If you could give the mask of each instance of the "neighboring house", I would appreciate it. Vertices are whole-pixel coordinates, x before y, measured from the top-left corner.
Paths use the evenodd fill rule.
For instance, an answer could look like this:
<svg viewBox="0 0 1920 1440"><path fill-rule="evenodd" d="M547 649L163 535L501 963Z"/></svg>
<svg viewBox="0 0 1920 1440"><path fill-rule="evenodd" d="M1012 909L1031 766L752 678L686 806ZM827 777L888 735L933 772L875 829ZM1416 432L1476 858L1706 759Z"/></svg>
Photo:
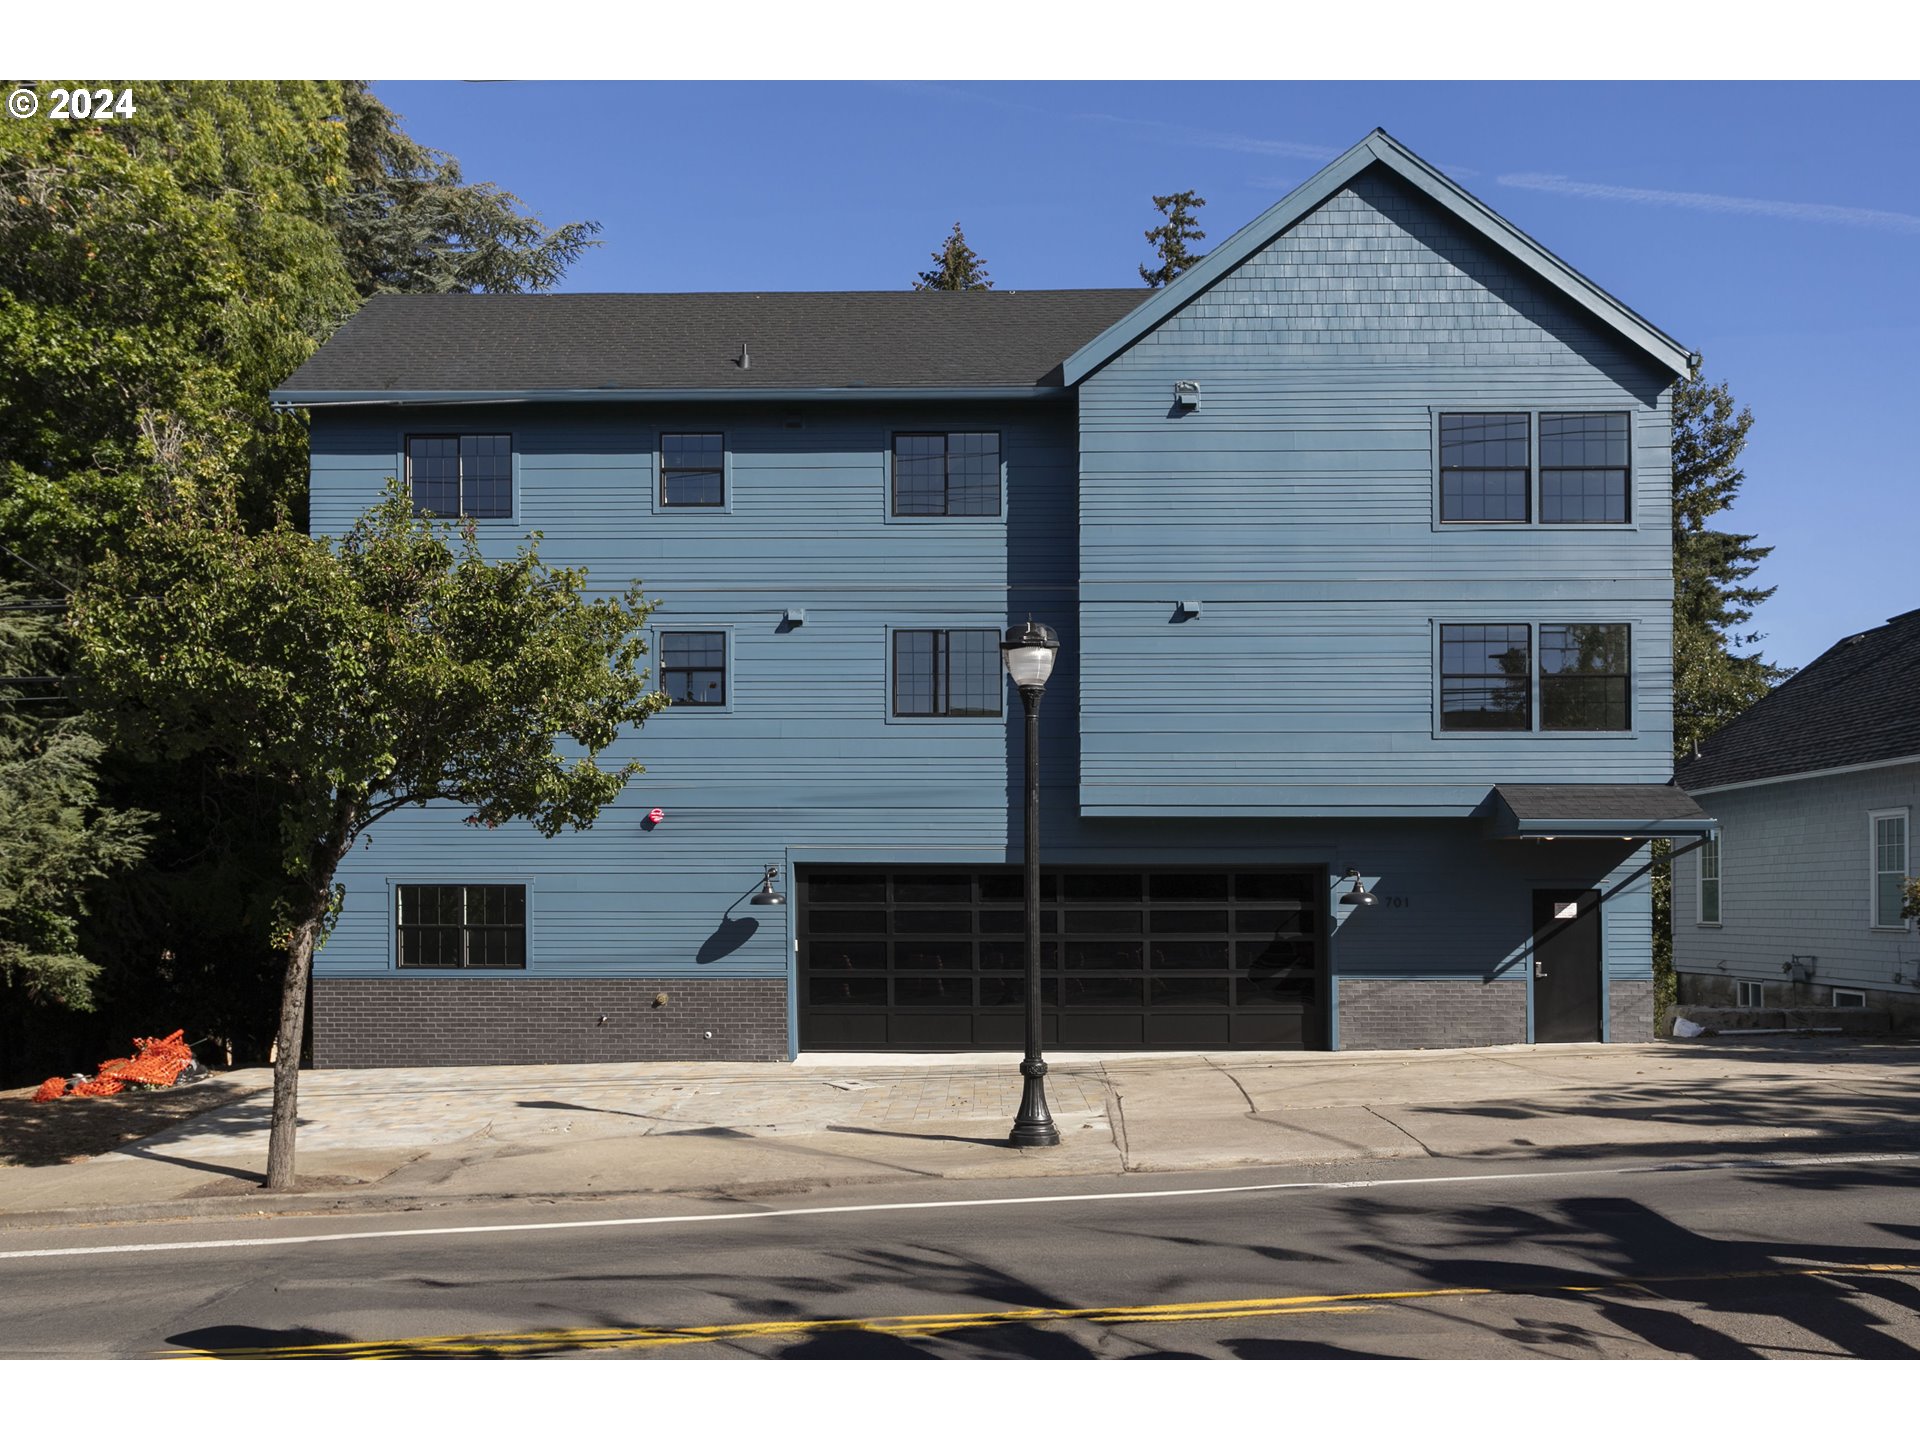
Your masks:
<svg viewBox="0 0 1920 1440"><path fill-rule="evenodd" d="M313 528L339 534L399 472L424 508L469 516L494 554L541 530L546 558L655 596L651 664L675 703L609 757L648 767L590 831L553 838L465 826L455 806L393 815L341 869L347 898L314 977L313 1050L321 1066L663 1058L785 1059L801 1049L1017 1048L1021 1016L1021 722L996 650L1004 627L1029 615L1058 629L1063 650L1042 707L1047 1035L1055 1048L1392 1047L1650 1038L1653 1018L1647 840L1711 827L1671 781L1669 392L1689 353L1380 132L1373 133L1161 291L384 297L368 303L274 398L311 414ZM1378 903L1343 906L1356 870ZM789 905L750 905L766 874Z"/></svg>
<svg viewBox="0 0 1920 1440"><path fill-rule="evenodd" d="M1913 825L1920 810L1920 609L1841 641L1713 735L1678 768L1678 781L1718 817L1721 834L1704 849L1676 857L1673 880L1674 955L1681 1002L1767 1009L1832 1004L1888 1011L1896 1024L1920 1022L1920 938L1901 912L1904 882L1920 870Z"/></svg>

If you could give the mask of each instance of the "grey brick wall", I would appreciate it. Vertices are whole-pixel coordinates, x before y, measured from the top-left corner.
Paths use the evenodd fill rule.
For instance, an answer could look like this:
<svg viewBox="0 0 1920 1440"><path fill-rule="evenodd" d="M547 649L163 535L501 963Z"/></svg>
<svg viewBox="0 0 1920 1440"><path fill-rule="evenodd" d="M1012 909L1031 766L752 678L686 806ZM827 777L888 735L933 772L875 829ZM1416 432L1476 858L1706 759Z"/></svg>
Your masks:
<svg viewBox="0 0 1920 1440"><path fill-rule="evenodd" d="M1524 984L1510 981L1484 982L1476 980L1372 980L1343 978L1338 985L1339 1040L1342 1050L1462 1047L1526 1042L1526 993Z"/></svg>
<svg viewBox="0 0 1920 1440"><path fill-rule="evenodd" d="M1613 1043L1633 1043L1650 1041L1655 1038L1655 1006L1653 981L1649 980L1613 980L1608 985L1609 1020L1608 1037Z"/></svg>
<svg viewBox="0 0 1920 1440"><path fill-rule="evenodd" d="M787 1058L786 984L779 979L482 979L438 976L401 979L315 978L313 995L312 1054L317 1068L576 1063L657 1060L783 1061ZM656 1009L652 1000L665 991L669 1003Z"/></svg>

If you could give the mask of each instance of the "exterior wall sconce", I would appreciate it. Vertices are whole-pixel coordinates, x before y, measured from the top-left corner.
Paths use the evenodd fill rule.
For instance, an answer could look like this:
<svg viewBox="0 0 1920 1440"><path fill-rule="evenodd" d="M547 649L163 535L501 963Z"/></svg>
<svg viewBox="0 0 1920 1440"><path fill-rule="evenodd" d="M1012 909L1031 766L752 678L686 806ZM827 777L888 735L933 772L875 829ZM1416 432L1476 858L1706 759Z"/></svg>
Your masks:
<svg viewBox="0 0 1920 1440"><path fill-rule="evenodd" d="M1200 383L1192 380L1174 381L1173 390L1173 399L1176 407L1185 411L1197 411L1201 406L1202 393Z"/></svg>
<svg viewBox="0 0 1920 1440"><path fill-rule="evenodd" d="M1339 903L1344 906L1373 906L1376 902L1375 895L1366 891L1357 868L1349 867L1341 879L1352 879L1352 888L1340 897Z"/></svg>
<svg viewBox="0 0 1920 1440"><path fill-rule="evenodd" d="M751 897L750 904L754 906L784 906L787 898L775 890L773 886L774 879L778 873L778 866L768 865L765 870L761 889Z"/></svg>

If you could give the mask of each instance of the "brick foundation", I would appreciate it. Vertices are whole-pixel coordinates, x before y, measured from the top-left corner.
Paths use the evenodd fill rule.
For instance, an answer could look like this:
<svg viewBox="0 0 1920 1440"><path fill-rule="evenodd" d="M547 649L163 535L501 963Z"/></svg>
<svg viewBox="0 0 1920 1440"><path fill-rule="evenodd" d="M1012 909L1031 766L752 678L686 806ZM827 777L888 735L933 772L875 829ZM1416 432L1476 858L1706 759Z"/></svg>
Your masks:
<svg viewBox="0 0 1920 1440"><path fill-rule="evenodd" d="M787 1058L787 999L784 979L571 979L411 976L391 979L316 978L313 985L312 1054L316 1068L579 1063L672 1060L783 1061ZM668 1003L656 1009L652 1000L665 991Z"/></svg>
<svg viewBox="0 0 1920 1440"><path fill-rule="evenodd" d="M1483 982L1475 980L1371 980L1342 978L1338 986L1338 1031L1341 1050L1465 1047L1526 1042L1526 985L1511 981Z"/></svg>
<svg viewBox="0 0 1920 1440"><path fill-rule="evenodd" d="M1765 1005L1773 1010L1831 1007L1834 988L1862 990L1866 997L1866 1010L1886 1015L1890 1029L1904 1033L1920 1032L1920 991L1907 992L1871 988L1864 985L1832 985L1815 980L1793 983L1781 978L1763 978ZM1733 1009L1738 1005L1737 980L1756 977L1681 972L1678 976L1678 1000L1681 1005Z"/></svg>
<svg viewBox="0 0 1920 1440"><path fill-rule="evenodd" d="M1655 1038L1655 1006L1653 981L1649 980L1612 980L1608 986L1609 1021L1608 1038L1612 1043L1629 1043L1650 1042Z"/></svg>

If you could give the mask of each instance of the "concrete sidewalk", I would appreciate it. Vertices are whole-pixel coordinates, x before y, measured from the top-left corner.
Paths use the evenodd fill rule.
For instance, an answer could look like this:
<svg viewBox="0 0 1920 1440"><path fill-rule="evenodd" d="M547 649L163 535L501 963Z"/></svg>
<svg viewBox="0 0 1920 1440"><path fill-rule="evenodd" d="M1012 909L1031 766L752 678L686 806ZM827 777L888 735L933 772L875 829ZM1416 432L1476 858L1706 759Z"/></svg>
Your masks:
<svg viewBox="0 0 1920 1440"><path fill-rule="evenodd" d="M155 1216L428 1205L504 1197L570 1197L665 1192L751 1196L910 1177L983 1178L1325 1164L1418 1156L1493 1161L1606 1154L1681 1160L1717 1150L1790 1148L1797 1142L1920 1136L1920 1045L1839 1037L1399 1052L1055 1057L1047 1089L1064 1144L1054 1150L1016 1151L1004 1141L1021 1089L1013 1057L813 1057L793 1066L654 1064L310 1072L302 1077L300 1164L305 1194L262 1195L269 1099L262 1092L105 1155L61 1166L0 1166L0 1227Z"/></svg>

